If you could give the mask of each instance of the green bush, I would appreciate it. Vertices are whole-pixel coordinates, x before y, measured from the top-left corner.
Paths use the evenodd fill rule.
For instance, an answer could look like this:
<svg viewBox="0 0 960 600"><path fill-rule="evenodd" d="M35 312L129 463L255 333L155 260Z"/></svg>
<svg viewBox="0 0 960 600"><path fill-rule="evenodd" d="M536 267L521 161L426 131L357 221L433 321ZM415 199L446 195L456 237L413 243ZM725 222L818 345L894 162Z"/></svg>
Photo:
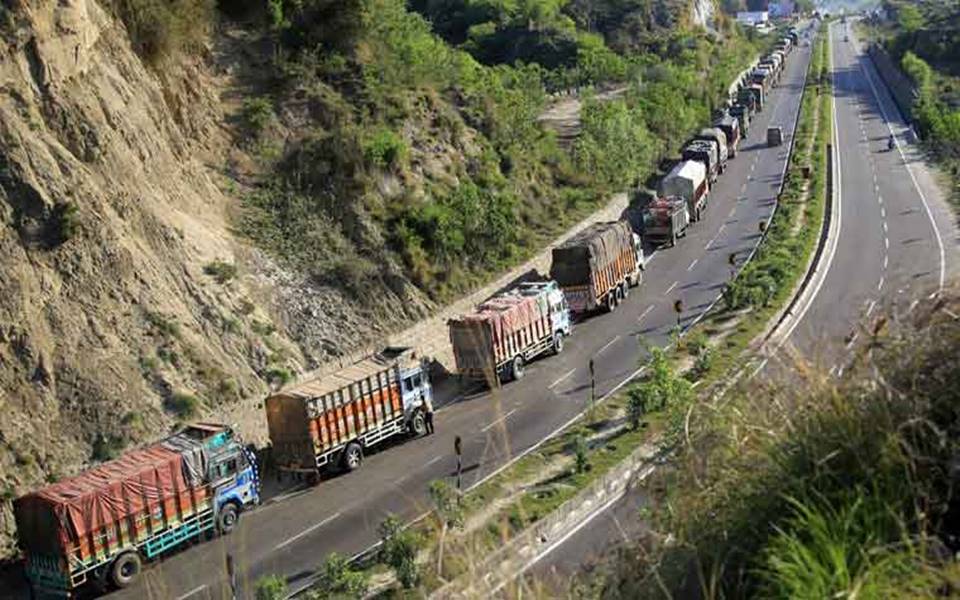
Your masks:
<svg viewBox="0 0 960 600"><path fill-rule="evenodd" d="M91 458L97 462L102 462L114 459L121 454L126 445L126 440L122 437L110 435L98 434L93 444Z"/></svg>
<svg viewBox="0 0 960 600"><path fill-rule="evenodd" d="M52 237L54 245L59 245L64 243L73 237L79 230L80 225L79 212L75 203L68 201L55 203L52 213Z"/></svg>
<svg viewBox="0 0 960 600"><path fill-rule="evenodd" d="M276 118L275 115L272 101L267 97L258 97L254 98L249 98L244 100L241 111L241 121L248 136L252 139L256 140Z"/></svg>
<svg viewBox="0 0 960 600"><path fill-rule="evenodd" d="M380 557L383 563L389 566L393 569L398 580L404 589L411 589L417 586L420 580L420 568L416 561L416 555L422 542L414 530L404 527L403 523L395 515L389 515L379 526L381 540Z"/></svg>
<svg viewBox="0 0 960 600"><path fill-rule="evenodd" d="M363 141L363 153L366 160L369 164L381 169L394 168L400 167L407 153L406 145L401 137L391 130L384 128L378 128Z"/></svg>
<svg viewBox="0 0 960 600"><path fill-rule="evenodd" d="M184 420L188 420L197 416L201 405L200 400L195 396L186 392L175 392L165 401L165 407L179 418Z"/></svg>
<svg viewBox="0 0 960 600"><path fill-rule="evenodd" d="M207 275L213 277L219 284L223 284L235 278L237 274L238 270L235 264L217 260L208 264L203 267L203 272Z"/></svg>
<svg viewBox="0 0 960 600"><path fill-rule="evenodd" d="M310 591L307 598L321 600L340 598L364 598L369 587L369 577L364 571L357 571L352 568L349 559L334 552L328 555L321 566L319 577L316 584Z"/></svg>
<svg viewBox="0 0 960 600"><path fill-rule="evenodd" d="M258 579L255 585L255 592L254 596L255 600L284 600L287 596L288 589L286 581L283 577L276 575L268 575Z"/></svg>
<svg viewBox="0 0 960 600"><path fill-rule="evenodd" d="M270 367L265 374L265 378L268 383L272 385L276 385L281 387L293 380L293 376L288 369L281 367Z"/></svg>

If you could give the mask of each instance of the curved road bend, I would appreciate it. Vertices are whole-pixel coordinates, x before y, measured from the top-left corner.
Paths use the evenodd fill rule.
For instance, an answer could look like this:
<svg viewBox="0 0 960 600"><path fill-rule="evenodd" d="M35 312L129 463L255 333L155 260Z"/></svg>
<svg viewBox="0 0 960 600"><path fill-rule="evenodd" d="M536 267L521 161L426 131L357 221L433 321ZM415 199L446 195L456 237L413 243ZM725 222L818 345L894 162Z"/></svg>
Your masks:
<svg viewBox="0 0 960 600"><path fill-rule="evenodd" d="M836 23L831 26L831 47L834 83L835 114L834 119L841 231L835 253L829 260L827 277L787 341L810 360L840 373L845 352L859 337L857 324L891 308L901 313L911 310L918 298L934 293L960 273L960 239L952 212L923 161L920 150L876 69L855 38L853 30ZM638 513L646 500L641 490L636 488L596 517L594 523L575 534L531 569L531 575L562 581L621 540L634 539L645 530ZM887 138L893 131L899 148L887 152ZM780 369L789 369L789 358Z"/></svg>
<svg viewBox="0 0 960 600"><path fill-rule="evenodd" d="M637 369L646 344L665 345L677 320L672 304L678 299L684 300L683 324L692 322L716 299L729 275L728 255L733 252L744 258L759 240L758 223L769 218L788 149L786 145L775 151L765 149L765 129L770 122L780 124L790 140L809 54L805 48L793 53L780 87L771 96L766 109L757 116L738 155L713 190L706 215L675 248L656 253L647 269L644 281L613 314L597 316L578 324L562 355L531 363L523 380L506 385L499 393L482 393L453 402L437 413L437 435L411 441L369 456L358 472L328 480L309 490L294 491L244 515L234 535L188 548L147 569L139 584L111 596L115 598L201 599L226 597L225 557L229 551L236 562L240 589L249 591L256 579L267 574L284 574L294 589L305 582L330 551L352 556L377 541L376 528L388 512L411 520L427 509L426 489L431 480L453 475L455 460L452 453L454 435L463 436L465 488L484 480L509 461L527 452L585 410L589 403L588 358L595 357L597 397L618 389Z"/></svg>

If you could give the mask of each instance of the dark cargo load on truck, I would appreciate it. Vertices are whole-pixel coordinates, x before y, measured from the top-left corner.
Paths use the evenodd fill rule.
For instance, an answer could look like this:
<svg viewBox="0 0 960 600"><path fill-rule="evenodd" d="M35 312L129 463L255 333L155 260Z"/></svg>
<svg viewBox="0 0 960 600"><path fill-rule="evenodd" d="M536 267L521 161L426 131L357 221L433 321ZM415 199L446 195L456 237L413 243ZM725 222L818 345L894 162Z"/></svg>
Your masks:
<svg viewBox="0 0 960 600"><path fill-rule="evenodd" d="M572 311L581 312L597 308L607 293L616 287L626 278L633 278L638 275L639 267L633 233L628 223L624 221L593 224L559 246L553 249L550 275L562 288Z"/></svg>

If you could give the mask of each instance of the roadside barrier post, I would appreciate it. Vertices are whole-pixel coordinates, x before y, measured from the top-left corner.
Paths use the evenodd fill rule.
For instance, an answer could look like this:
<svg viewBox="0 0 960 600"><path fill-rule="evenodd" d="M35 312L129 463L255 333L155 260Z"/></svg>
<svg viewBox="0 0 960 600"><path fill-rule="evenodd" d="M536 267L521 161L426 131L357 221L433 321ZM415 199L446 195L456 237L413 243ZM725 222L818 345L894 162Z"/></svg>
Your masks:
<svg viewBox="0 0 960 600"><path fill-rule="evenodd" d="M455 437L454 443L454 447L457 458L457 478L458 504L462 496L462 443L461 438L459 435Z"/></svg>
<svg viewBox="0 0 960 600"><path fill-rule="evenodd" d="M595 406L596 399L595 382L595 376L594 359L591 357L589 361L590 382L591 388L591 407Z"/></svg>

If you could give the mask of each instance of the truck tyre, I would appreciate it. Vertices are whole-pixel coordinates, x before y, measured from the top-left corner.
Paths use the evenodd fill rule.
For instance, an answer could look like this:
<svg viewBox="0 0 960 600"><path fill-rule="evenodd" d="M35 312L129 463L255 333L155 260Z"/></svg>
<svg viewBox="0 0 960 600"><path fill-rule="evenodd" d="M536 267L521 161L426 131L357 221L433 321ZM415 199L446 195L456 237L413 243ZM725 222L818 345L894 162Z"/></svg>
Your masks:
<svg viewBox="0 0 960 600"><path fill-rule="evenodd" d="M122 554L114 560L111 566L109 575L110 581L116 588L121 589L125 588L132 584L139 575L142 569L142 563L139 554L135 551L129 551Z"/></svg>
<svg viewBox="0 0 960 600"><path fill-rule="evenodd" d="M410 422L410 426L409 426L412 437L423 437L426 433L426 426L423 411L417 410Z"/></svg>
<svg viewBox="0 0 960 600"><path fill-rule="evenodd" d="M516 356L513 360L511 366L511 371L512 379L517 380L522 379L524 375L524 367L523 358L520 356Z"/></svg>
<svg viewBox="0 0 960 600"><path fill-rule="evenodd" d="M625 299L629 296L630 290L633 284L630 276L627 276L621 284L622 294L623 299Z"/></svg>
<svg viewBox="0 0 960 600"><path fill-rule="evenodd" d="M558 332L554 334L553 345L553 350L554 354L560 354L563 349L563 333Z"/></svg>
<svg viewBox="0 0 960 600"><path fill-rule="evenodd" d="M239 519L239 512L237 506L232 503L227 503L220 508L217 518L217 529L220 535L229 535L235 528Z"/></svg>
<svg viewBox="0 0 960 600"><path fill-rule="evenodd" d="M624 291L624 286L621 284L615 288L614 292L617 304L619 305L625 299L626 295Z"/></svg>
<svg viewBox="0 0 960 600"><path fill-rule="evenodd" d="M605 300L605 305L607 312L613 313L616 308L616 301L615 294L611 291L606 294Z"/></svg>
<svg viewBox="0 0 960 600"><path fill-rule="evenodd" d="M677 236L675 232L673 232L672 234L671 232L670 246L671 248L676 246Z"/></svg>
<svg viewBox="0 0 960 600"><path fill-rule="evenodd" d="M695 219L698 223L701 219L701 209L699 208L697 208L696 213L696 217Z"/></svg>
<svg viewBox="0 0 960 600"><path fill-rule="evenodd" d="M363 451L361 445L355 442L351 442L345 449L342 456L342 463L343 469L347 472L351 472L360 467L363 459Z"/></svg>

